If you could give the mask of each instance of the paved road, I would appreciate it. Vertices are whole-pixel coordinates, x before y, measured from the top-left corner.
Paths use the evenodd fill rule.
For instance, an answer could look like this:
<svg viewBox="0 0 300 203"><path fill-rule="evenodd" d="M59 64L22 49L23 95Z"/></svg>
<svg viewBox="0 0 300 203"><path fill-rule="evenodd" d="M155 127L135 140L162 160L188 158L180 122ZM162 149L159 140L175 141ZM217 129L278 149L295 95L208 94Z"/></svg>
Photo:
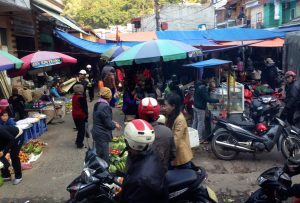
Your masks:
<svg viewBox="0 0 300 203"><path fill-rule="evenodd" d="M44 202L63 202L68 199L68 194L65 188L75 177L79 175L83 166L83 161L86 149L77 149L74 145L76 133L73 129L74 125L70 115L67 115L63 124L49 125L49 130L40 138L44 141L48 143L40 159L34 164L32 169L24 172L23 177L23 181L20 185L14 186L10 183L6 183L0 189L0 203L23 203L28 200L30 203L37 202L39 203ZM244 196L248 194L256 188L256 179L260 173L272 166L281 165L284 161L281 154L276 151L271 153L257 154L255 157L250 154L246 154L239 156L239 160L231 161L222 161L216 159L207 146L202 146L195 151L195 163L205 167L208 173L208 184L220 195L220 199L225 201L228 196ZM120 110L114 110L114 119L120 122L124 120ZM92 103L90 103L90 109L92 109ZM237 200L234 202L240 202L243 200ZM121 132L114 132L115 135ZM296 181L300 182L300 178Z"/></svg>

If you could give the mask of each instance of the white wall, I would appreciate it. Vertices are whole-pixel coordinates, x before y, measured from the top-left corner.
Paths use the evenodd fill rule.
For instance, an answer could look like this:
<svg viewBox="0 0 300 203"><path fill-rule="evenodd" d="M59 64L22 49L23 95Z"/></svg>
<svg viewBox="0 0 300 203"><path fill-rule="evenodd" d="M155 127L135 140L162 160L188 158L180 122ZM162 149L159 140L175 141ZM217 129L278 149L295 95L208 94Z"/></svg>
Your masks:
<svg viewBox="0 0 300 203"><path fill-rule="evenodd" d="M299 17L300 15L300 1L297 1L296 8L296 15L294 16Z"/></svg>
<svg viewBox="0 0 300 203"><path fill-rule="evenodd" d="M251 28L257 28L256 26L256 22L257 14L261 12L262 14L262 18L261 22L263 23L264 13L264 9L262 5L260 6L259 6L251 8Z"/></svg>
<svg viewBox="0 0 300 203"><path fill-rule="evenodd" d="M199 24L206 24L207 29L214 28L214 6L189 5L180 4L178 5L168 5L162 8L160 12L160 22L168 22L168 30L197 30ZM141 31L155 31L156 28L155 15L150 15L142 17L141 22Z"/></svg>

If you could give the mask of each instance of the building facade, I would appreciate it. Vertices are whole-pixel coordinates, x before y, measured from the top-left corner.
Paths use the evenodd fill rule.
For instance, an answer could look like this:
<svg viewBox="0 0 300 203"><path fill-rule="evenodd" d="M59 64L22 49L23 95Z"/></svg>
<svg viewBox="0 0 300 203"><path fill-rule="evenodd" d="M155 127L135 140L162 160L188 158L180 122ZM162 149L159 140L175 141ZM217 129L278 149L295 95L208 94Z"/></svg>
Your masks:
<svg viewBox="0 0 300 203"><path fill-rule="evenodd" d="M228 1L223 1L224 6L217 7L215 10L216 20L216 28L240 27L249 27L250 19L248 18L247 17L245 9L245 0L226 0Z"/></svg>
<svg viewBox="0 0 300 203"><path fill-rule="evenodd" d="M160 22L162 30L191 30L206 29L210 29L214 28L215 23L214 12L214 7L208 5L190 4L179 4L175 5L166 5L160 9ZM155 14L146 16L140 18L140 28L135 31L155 31L156 27Z"/></svg>

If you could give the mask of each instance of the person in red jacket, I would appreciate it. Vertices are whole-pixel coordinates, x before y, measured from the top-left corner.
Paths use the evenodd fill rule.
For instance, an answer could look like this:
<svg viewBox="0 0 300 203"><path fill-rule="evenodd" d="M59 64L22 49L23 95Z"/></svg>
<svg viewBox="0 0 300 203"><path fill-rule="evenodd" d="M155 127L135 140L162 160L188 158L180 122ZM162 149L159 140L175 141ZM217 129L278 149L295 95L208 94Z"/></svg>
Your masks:
<svg viewBox="0 0 300 203"><path fill-rule="evenodd" d="M76 127L78 132L75 144L77 145L77 148L83 148L84 146L83 142L85 134L85 125L88 119L88 109L87 102L84 96L83 97L84 90L84 86L80 84L77 84L73 86L74 94L72 98L72 116Z"/></svg>

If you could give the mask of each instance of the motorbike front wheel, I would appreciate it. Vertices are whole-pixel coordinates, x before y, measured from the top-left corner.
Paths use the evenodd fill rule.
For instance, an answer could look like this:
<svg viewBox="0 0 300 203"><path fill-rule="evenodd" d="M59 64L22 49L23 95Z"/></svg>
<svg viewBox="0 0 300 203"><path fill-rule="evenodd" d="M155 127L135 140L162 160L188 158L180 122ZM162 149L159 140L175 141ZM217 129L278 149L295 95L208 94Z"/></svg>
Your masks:
<svg viewBox="0 0 300 203"><path fill-rule="evenodd" d="M297 136L291 135L289 135L289 136L283 139L281 143L281 147L282 153L285 158L289 158L290 161L296 164L299 164L300 162L300 140ZM293 153L291 157L290 155L290 150L293 149Z"/></svg>
<svg viewBox="0 0 300 203"><path fill-rule="evenodd" d="M232 160L238 155L238 151L235 150L228 147L219 145L217 142L221 142L229 144L234 144L233 140L236 139L225 129L218 129L218 130L215 134L212 139L211 146L213 152L217 158L224 160Z"/></svg>

